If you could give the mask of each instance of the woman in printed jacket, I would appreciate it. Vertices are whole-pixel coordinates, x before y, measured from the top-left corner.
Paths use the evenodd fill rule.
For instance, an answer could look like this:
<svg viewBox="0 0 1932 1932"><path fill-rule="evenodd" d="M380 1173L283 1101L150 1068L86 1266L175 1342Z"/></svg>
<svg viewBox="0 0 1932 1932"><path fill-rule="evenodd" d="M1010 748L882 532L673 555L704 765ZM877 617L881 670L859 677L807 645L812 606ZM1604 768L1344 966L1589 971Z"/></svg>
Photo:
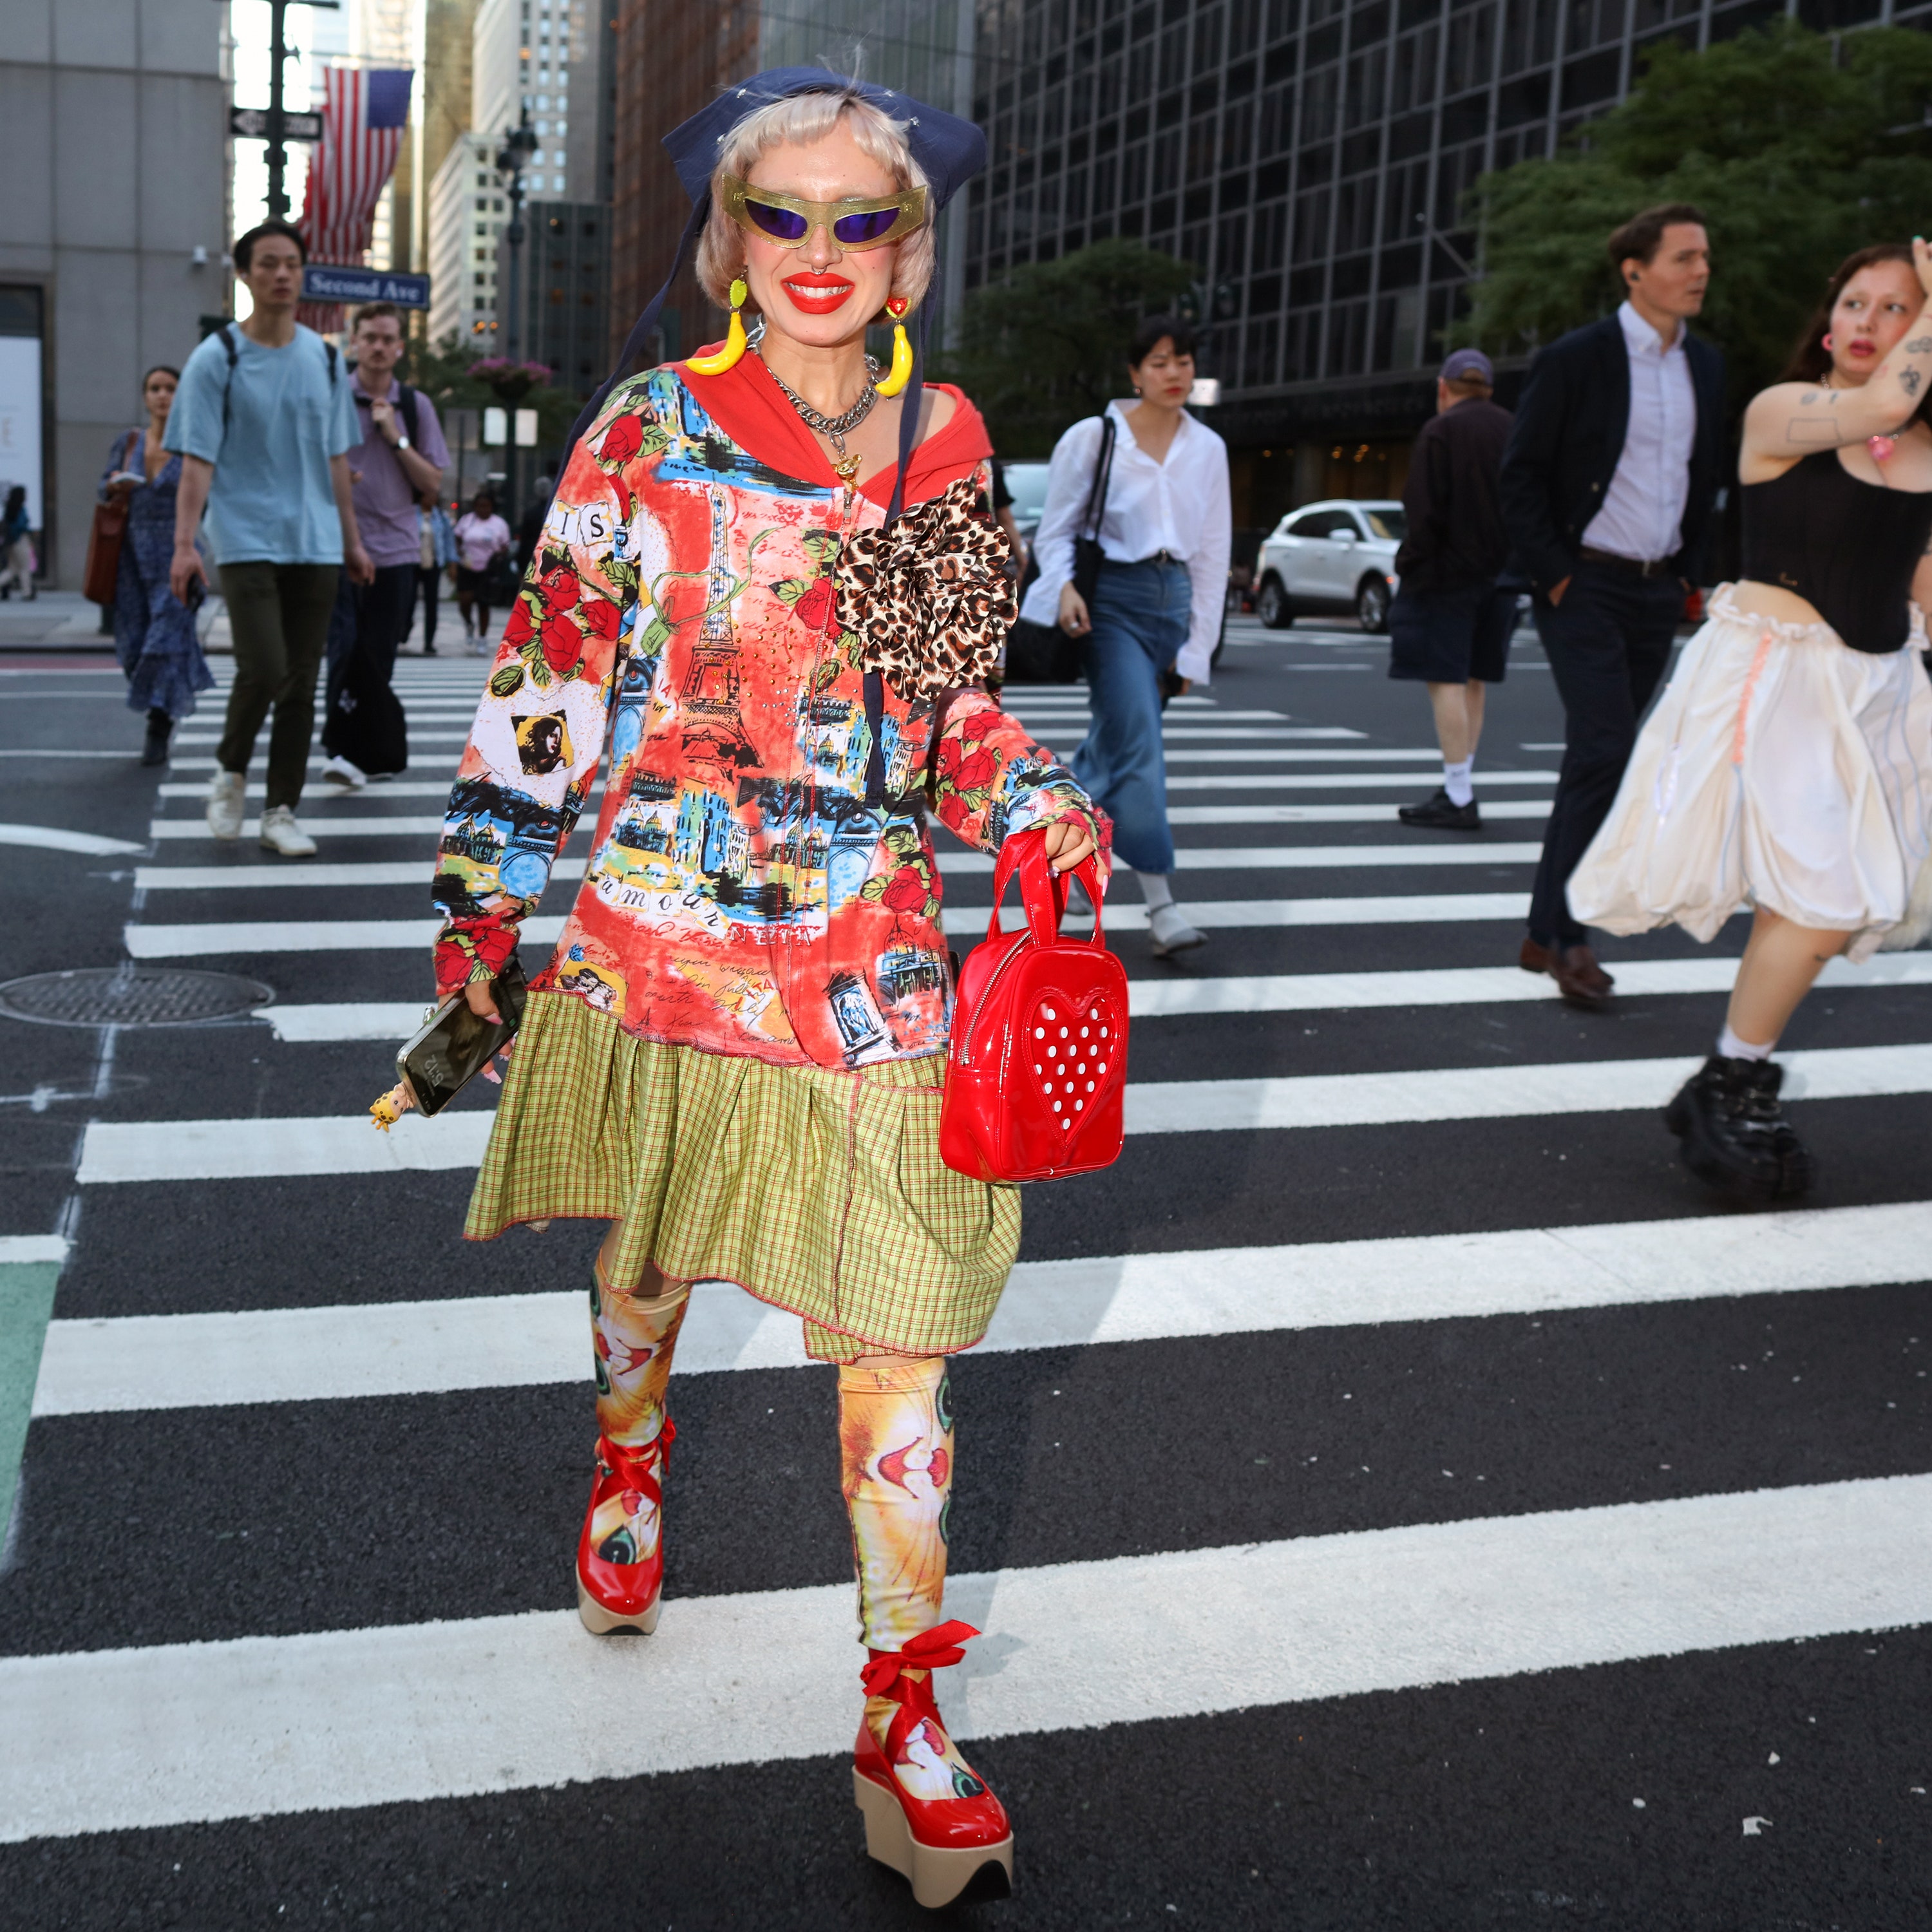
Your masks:
<svg viewBox="0 0 1932 1932"><path fill-rule="evenodd" d="M1007 1814L947 1736L931 1678L974 1631L942 1618L954 1443L945 1358L983 1337L1018 1249L1018 1195L947 1169L937 1141L953 986L926 812L980 850L1034 836L1062 871L1096 850L1107 828L1071 775L985 693L1012 606L1010 551L988 505L990 446L980 415L956 389L921 384L902 323L929 286L938 209L985 157L979 130L902 96L814 68L750 80L666 139L693 201L699 278L732 321L724 346L613 387L570 457L487 686L452 796L438 878L437 985L483 1012L609 747L610 769L584 879L550 964L534 981L469 1216L471 1238L563 1215L609 1220L590 1294L598 1431L592 1492L577 1549L578 1600L590 1630L652 1630L660 1610L668 1379L694 1282L726 1281L801 1318L806 1352L838 1366L840 1440L866 1659L854 1773L871 1853L907 1874L922 1904L945 1904L987 1865L1012 1868ZM890 375L865 354L868 323L896 326Z"/></svg>

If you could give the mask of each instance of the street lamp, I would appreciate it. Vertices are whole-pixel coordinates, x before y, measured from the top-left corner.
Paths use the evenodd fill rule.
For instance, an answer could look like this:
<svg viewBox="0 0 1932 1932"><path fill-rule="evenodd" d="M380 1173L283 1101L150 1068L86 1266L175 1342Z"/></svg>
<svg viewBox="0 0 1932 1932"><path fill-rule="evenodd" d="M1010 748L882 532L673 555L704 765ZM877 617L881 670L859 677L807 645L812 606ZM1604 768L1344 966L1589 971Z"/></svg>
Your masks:
<svg viewBox="0 0 1932 1932"><path fill-rule="evenodd" d="M503 232L508 246L506 324L502 354L514 362L519 353L520 250L524 240L523 170L528 158L537 150L537 136L531 124L528 99L524 100L518 124L506 132L495 160L496 171L503 178L510 205L510 219ZM513 441L506 448L506 490L514 521L518 508L516 447Z"/></svg>

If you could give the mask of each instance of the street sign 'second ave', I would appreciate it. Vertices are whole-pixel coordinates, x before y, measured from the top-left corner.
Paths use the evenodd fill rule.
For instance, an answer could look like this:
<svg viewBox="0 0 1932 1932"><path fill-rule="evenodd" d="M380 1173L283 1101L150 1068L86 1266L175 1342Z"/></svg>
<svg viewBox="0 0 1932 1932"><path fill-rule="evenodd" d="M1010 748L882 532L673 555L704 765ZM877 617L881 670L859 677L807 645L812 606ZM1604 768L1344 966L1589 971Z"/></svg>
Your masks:
<svg viewBox="0 0 1932 1932"><path fill-rule="evenodd" d="M268 140L276 138L274 127L277 111L272 109L230 107L230 133L237 137ZM316 141L322 136L322 116L319 112L284 110L280 112L280 139Z"/></svg>
<svg viewBox="0 0 1932 1932"><path fill-rule="evenodd" d="M387 302L399 307L425 308L430 305L430 277L358 266L310 263L304 268L303 299L308 302Z"/></svg>

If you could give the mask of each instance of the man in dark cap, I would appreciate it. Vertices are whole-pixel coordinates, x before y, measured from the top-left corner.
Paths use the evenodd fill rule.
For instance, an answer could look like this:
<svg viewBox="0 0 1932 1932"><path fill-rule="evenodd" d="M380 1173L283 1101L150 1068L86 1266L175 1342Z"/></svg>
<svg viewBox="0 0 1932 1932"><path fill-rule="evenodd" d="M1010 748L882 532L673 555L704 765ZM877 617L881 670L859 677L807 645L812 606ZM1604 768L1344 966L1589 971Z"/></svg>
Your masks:
<svg viewBox="0 0 1932 1932"><path fill-rule="evenodd" d="M1456 350L1442 366L1436 385L1438 412L1417 436L1403 497L1408 529L1395 565L1400 584L1390 613L1390 677L1426 682L1443 760L1443 783L1427 800L1399 809L1404 824L1449 830L1479 831L1481 820L1473 792L1472 769L1484 717L1486 685L1503 681L1518 593L1498 584L1510 547L1499 501L1499 469L1513 419L1492 400L1494 379L1491 362L1479 350Z"/></svg>

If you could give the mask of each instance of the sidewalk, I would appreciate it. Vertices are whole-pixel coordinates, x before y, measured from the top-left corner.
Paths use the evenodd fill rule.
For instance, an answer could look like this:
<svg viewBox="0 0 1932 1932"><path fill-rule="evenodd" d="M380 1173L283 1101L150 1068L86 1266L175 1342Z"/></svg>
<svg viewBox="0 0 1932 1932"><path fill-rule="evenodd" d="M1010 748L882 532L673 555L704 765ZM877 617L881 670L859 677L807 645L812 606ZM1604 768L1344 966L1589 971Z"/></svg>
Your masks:
<svg viewBox="0 0 1932 1932"><path fill-rule="evenodd" d="M51 646L65 652L113 654L112 635L100 630L100 609L74 591L43 590L33 602L14 598L0 602L0 662L10 653L43 653ZM210 594L199 614L198 628L205 652L211 658L232 656L232 634L224 602L218 595ZM446 596L440 613L438 650L442 655L462 655L464 650L462 623L452 596ZM422 613L419 602L414 613L411 632L402 649L410 655L420 654ZM491 613L493 637L500 635L508 614L500 610Z"/></svg>

